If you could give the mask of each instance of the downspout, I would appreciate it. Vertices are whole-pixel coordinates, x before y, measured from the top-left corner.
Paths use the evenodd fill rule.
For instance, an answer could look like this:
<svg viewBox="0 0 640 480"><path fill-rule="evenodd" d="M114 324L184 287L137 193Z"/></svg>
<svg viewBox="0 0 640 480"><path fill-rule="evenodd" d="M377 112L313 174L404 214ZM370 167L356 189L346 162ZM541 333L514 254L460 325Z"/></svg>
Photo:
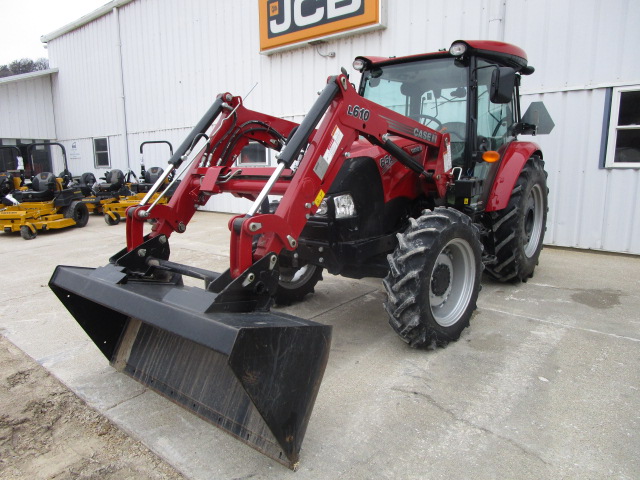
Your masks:
<svg viewBox="0 0 640 480"><path fill-rule="evenodd" d="M131 170L128 139L128 131L126 107L125 87L123 60L121 34L118 6L115 6L112 11L115 17L116 29L117 49L118 59L117 64L119 71L119 79L120 99L119 104L120 106L122 135L124 140L124 146L127 170Z"/></svg>
<svg viewBox="0 0 640 480"><path fill-rule="evenodd" d="M505 26L507 6L507 0L491 0L489 3L489 32L488 38L498 41L505 41Z"/></svg>
<svg viewBox="0 0 640 480"><path fill-rule="evenodd" d="M500 17L501 19L499 31L499 37L500 41L505 41L506 21L507 5L507 1L509 0L501 0L500 7Z"/></svg>

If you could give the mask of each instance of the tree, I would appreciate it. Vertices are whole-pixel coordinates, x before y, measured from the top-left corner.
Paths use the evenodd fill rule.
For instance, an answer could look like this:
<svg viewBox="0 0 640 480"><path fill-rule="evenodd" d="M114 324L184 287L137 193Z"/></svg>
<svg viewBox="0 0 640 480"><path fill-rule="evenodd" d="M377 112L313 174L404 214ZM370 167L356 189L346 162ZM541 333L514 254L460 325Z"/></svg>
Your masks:
<svg viewBox="0 0 640 480"><path fill-rule="evenodd" d="M50 66L47 58L41 58L34 61L34 60L26 58L15 60L6 65L0 65L0 78L5 77L45 70Z"/></svg>

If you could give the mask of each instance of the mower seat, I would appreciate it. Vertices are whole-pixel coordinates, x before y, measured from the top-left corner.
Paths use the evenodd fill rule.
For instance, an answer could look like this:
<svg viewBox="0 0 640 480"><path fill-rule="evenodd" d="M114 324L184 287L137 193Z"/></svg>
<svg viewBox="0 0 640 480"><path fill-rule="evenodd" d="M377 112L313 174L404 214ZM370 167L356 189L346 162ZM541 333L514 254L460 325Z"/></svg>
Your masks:
<svg viewBox="0 0 640 480"><path fill-rule="evenodd" d="M153 184L161 177L164 172L164 170L160 167L151 167L150 169L146 171L144 177L145 183L149 183Z"/></svg>
<svg viewBox="0 0 640 480"><path fill-rule="evenodd" d="M54 195L56 188L56 176L50 172L43 172L36 175L32 180L31 189L24 191L16 191L13 196L19 202L23 202L27 201L32 202L50 201L54 199Z"/></svg>
<svg viewBox="0 0 640 480"><path fill-rule="evenodd" d="M106 175L104 183L94 184L94 190L96 193L105 192L116 192L120 190L124 185L125 181L125 175L121 170L116 169L109 171Z"/></svg>
<svg viewBox="0 0 640 480"><path fill-rule="evenodd" d="M13 175L8 172L0 172L0 196L6 195L10 193L14 190L14 184Z"/></svg>
<svg viewBox="0 0 640 480"><path fill-rule="evenodd" d="M144 182L137 184L136 189L138 193L147 193L155 183L162 175L165 171L160 167L153 167L145 171L144 178Z"/></svg>
<svg viewBox="0 0 640 480"><path fill-rule="evenodd" d="M70 171L66 169L65 168L57 177L62 179L62 188L65 189L69 187L69 185L72 181L73 177Z"/></svg>
<svg viewBox="0 0 640 480"><path fill-rule="evenodd" d="M86 196L91 196L93 193L92 187L93 188L97 181L94 174L90 172L86 172L81 175L79 181L79 186L83 195Z"/></svg>

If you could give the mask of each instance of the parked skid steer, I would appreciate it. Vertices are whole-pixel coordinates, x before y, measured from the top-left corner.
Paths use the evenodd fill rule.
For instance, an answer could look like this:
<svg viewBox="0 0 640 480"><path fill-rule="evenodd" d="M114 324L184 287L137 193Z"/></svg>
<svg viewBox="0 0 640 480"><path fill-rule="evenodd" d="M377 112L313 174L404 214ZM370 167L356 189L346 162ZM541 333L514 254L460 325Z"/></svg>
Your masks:
<svg viewBox="0 0 640 480"><path fill-rule="evenodd" d="M357 57L353 66L363 74L357 91L345 72L331 78L301 124L245 109L240 97L222 93L169 161L168 167L142 201L126 211L126 246L101 269L58 266L49 285L107 358L112 365L287 466L294 468L328 357L331 327L270 310L273 300L280 304L302 299L322 279L322 270L354 278L381 277L389 299L384 303L392 328L411 346L424 348L443 346L459 337L475 309L483 267L501 281L527 281L536 266L545 230L548 189L539 146L516 140L519 134L536 133L536 126L522 121L519 99L520 76L532 73L524 51L509 44L487 41L456 41L449 51L399 58ZM230 268L222 274L170 261L169 236L184 232L195 211L213 195L225 192L254 200L249 212L230 219ZM278 151L276 168L250 168L237 161L247 150L259 147ZM149 201L179 166L183 179L166 205ZM203 289L183 285L183 275L203 280ZM282 195L277 206L269 205L268 195ZM197 142L207 140L200 152L190 156ZM142 233L146 221L154 223L150 234Z"/></svg>

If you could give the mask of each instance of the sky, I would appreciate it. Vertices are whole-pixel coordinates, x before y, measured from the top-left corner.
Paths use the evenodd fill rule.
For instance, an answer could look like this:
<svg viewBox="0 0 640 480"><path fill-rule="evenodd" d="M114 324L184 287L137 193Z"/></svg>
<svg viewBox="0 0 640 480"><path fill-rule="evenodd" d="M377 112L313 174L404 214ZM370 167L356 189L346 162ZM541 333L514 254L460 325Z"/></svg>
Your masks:
<svg viewBox="0 0 640 480"><path fill-rule="evenodd" d="M0 18L2 18L2 26L0 30L0 66L22 58L30 58L34 60L48 56L45 46L40 40L41 36L52 32L72 22L106 4L110 0L0 0Z"/></svg>

